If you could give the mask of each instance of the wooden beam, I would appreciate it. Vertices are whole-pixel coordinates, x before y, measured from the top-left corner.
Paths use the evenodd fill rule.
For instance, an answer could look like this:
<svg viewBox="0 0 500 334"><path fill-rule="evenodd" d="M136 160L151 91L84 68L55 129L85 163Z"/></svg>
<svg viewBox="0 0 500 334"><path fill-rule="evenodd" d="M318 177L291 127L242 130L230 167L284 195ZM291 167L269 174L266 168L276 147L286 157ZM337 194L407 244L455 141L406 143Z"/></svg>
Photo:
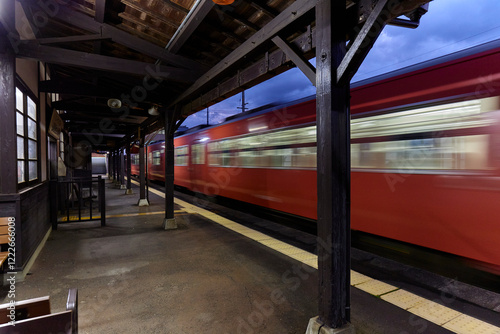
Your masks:
<svg viewBox="0 0 500 334"><path fill-rule="evenodd" d="M208 71L180 96L176 100L171 106L178 104L193 94L213 80L219 75L240 60L256 47L261 45L276 35L277 33L310 10L316 5L315 1L301 0L297 0L259 31L253 35L239 47Z"/></svg>
<svg viewBox="0 0 500 334"><path fill-rule="evenodd" d="M173 37L169 42L166 48L169 52L177 53L187 40L192 34L214 6L214 2L209 0L200 2L197 6L192 8L185 19L182 23L178 28Z"/></svg>
<svg viewBox="0 0 500 334"><path fill-rule="evenodd" d="M94 20L99 23L104 23L105 18L106 4L106 0L95 0L95 15Z"/></svg>
<svg viewBox="0 0 500 334"><path fill-rule="evenodd" d="M147 111L144 108L144 110L128 108L128 110L123 109L113 109L109 107L100 105L87 105L79 103L75 103L70 101L57 101L53 103L52 107L57 110L62 110L67 111L71 114L73 112L80 112L88 114L97 114L103 117L107 116L112 117L119 117L125 114L134 117L134 116L143 117L148 117Z"/></svg>
<svg viewBox="0 0 500 334"><path fill-rule="evenodd" d="M170 0L164 0L163 2L168 6L181 12L187 14L189 11L189 9L187 9L181 6L176 3L175 3Z"/></svg>
<svg viewBox="0 0 500 334"><path fill-rule="evenodd" d="M268 16L273 19L274 18L278 15L279 15L279 12L270 7L266 5L262 5L257 3L253 1L248 1L250 6L260 11Z"/></svg>
<svg viewBox="0 0 500 334"><path fill-rule="evenodd" d="M59 79L57 80L48 80L39 82L39 88L40 92L48 92L53 93L75 95L95 97L111 98L115 98L120 96L122 92L116 91L107 87L102 87L95 85L88 84L84 82L78 80L66 79Z"/></svg>
<svg viewBox="0 0 500 334"><path fill-rule="evenodd" d="M179 25L174 23L170 21L164 16L140 5L139 4L139 3L128 0L121 0L121 2L130 7L136 10L149 16L154 19L159 21L175 29L177 29Z"/></svg>
<svg viewBox="0 0 500 334"><path fill-rule="evenodd" d="M66 43L77 42L92 41L110 39L98 34L90 34L88 35L81 35L61 37L43 38L39 38L35 40L29 40L29 42L36 42L43 45L48 44L53 44Z"/></svg>
<svg viewBox="0 0 500 334"><path fill-rule="evenodd" d="M207 69L197 62L182 56L172 54L166 51L165 49L112 26L108 24L96 22L94 19L76 11L70 9L65 6L59 6L59 10L54 14L54 18L71 25L90 32L101 33L103 37L111 38L115 42L147 55L163 61L170 64L197 71L204 71ZM30 2L27 0L19 0L22 2Z"/></svg>
<svg viewBox="0 0 500 334"><path fill-rule="evenodd" d="M314 67L306 60L301 56L296 53L281 37L275 36L272 40L295 64L306 76L310 80L313 85L316 85L316 71Z"/></svg>
<svg viewBox="0 0 500 334"><path fill-rule="evenodd" d="M61 114L61 118L64 120L79 122L77 121L88 121L87 125L88 124L95 124L98 128L104 116L105 117L114 124L109 126L112 128L116 124L131 124L136 126L142 123L147 116L147 112L144 112L144 117L130 118L129 117L125 118L120 118L118 113L115 117L110 116L106 117L105 115L97 113L91 113L71 112L69 113ZM93 108L89 108L90 111Z"/></svg>
<svg viewBox="0 0 500 334"><path fill-rule="evenodd" d="M389 0L379 0L367 19L364 24L361 30L357 35L346 54L337 70L337 82L350 82L355 73L382 31L386 24L384 20L380 18L380 14Z"/></svg>
<svg viewBox="0 0 500 334"><path fill-rule="evenodd" d="M95 13L94 20L99 23L104 23L105 18L106 6L106 0L95 0ZM97 54L101 54L102 44L101 40L97 40L93 43L94 53ZM98 83L98 80L96 78L95 83Z"/></svg>
<svg viewBox="0 0 500 334"><path fill-rule="evenodd" d="M242 17L234 12L218 9L220 8L216 7L218 11L222 13L237 22L241 24L241 25L254 31L259 31L261 28L257 25L253 23Z"/></svg>
<svg viewBox="0 0 500 334"><path fill-rule="evenodd" d="M145 30L148 30L156 34L161 36L167 40L171 38L173 34L168 34L164 31L159 30L155 27L140 19L128 13L124 12L118 14L119 17L123 18L123 19L139 26L141 26L145 28Z"/></svg>
<svg viewBox="0 0 500 334"><path fill-rule="evenodd" d="M146 76L180 82L193 82L197 75L191 71L167 66L157 65L136 61L87 53L64 49L46 46L41 46L34 43L23 43L19 45L19 51L16 57L38 60L44 62L86 68L124 73L133 75Z"/></svg>

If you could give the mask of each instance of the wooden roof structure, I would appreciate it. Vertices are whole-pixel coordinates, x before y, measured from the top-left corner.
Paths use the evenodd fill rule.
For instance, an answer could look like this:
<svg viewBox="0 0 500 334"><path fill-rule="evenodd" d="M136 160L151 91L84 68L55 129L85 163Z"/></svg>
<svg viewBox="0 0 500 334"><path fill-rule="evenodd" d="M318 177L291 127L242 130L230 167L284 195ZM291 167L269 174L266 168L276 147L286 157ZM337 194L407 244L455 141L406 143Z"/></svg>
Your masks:
<svg viewBox="0 0 500 334"><path fill-rule="evenodd" d="M14 38L16 57L39 60L49 64L50 77L40 83L40 91L58 94L59 100L51 104L54 109L61 110L66 130L76 136L97 131L104 136L123 137L127 141L135 137L139 127L148 132L164 127L160 116L152 116L147 110L171 113L173 120L179 124L188 116L298 65L311 81L315 83L315 69L307 60L315 56L315 0L237 0L229 6L216 5L210 0L18 0L27 20L15 23L19 37ZM346 42L355 51L367 41L364 52L355 52L352 57L364 57L371 46L369 31L362 30L379 0L346 0L348 31ZM382 26L389 22L412 26L422 15L421 5L427 0L383 0L385 14L376 18ZM104 132L99 130L105 117L113 124ZM346 63L343 69L347 78L355 71ZM111 99L120 100L121 106L117 108L110 107ZM28 24L35 36L22 36ZM355 43L356 37L364 33L366 38ZM106 149L106 140L95 147ZM408 16L406 20L396 19L404 14Z"/></svg>

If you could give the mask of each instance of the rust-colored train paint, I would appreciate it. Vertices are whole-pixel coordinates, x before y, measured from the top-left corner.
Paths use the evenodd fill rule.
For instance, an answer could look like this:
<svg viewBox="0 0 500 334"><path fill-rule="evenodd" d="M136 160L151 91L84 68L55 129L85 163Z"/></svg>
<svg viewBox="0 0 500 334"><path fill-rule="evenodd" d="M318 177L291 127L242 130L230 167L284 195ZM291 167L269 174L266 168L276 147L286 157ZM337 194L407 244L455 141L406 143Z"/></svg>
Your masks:
<svg viewBox="0 0 500 334"><path fill-rule="evenodd" d="M500 227L498 209L500 202L500 41L494 42L355 84L351 88L352 133L351 228L357 230L457 255L483 263L496 273L500 273ZM210 195L218 195L309 218L316 219L316 170L311 158L316 145L303 138L313 135L316 111L314 97L300 101L245 114L221 124L185 133L175 138L176 153L175 184L191 190ZM161 142L148 146L148 170L150 179L163 180L164 152ZM136 174L139 166L133 165L132 172ZM155 164L153 154L160 157Z"/></svg>

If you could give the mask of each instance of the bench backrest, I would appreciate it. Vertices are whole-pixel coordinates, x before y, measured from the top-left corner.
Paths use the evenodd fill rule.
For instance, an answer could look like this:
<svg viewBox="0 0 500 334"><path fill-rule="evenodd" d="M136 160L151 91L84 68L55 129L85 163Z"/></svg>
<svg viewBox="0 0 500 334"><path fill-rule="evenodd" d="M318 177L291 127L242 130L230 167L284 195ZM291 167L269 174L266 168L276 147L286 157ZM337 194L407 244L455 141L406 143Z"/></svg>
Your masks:
<svg viewBox="0 0 500 334"><path fill-rule="evenodd" d="M77 289L70 289L68 295L66 306L66 311L50 314L50 302L48 296L21 301L15 303L15 327L10 323L12 319L8 317L11 315L10 303L0 305L0 334L33 333L47 333L78 334L78 293Z"/></svg>
<svg viewBox="0 0 500 334"><path fill-rule="evenodd" d="M0 244L8 244L9 242L8 227L9 220L8 222L8 217L0 217Z"/></svg>
<svg viewBox="0 0 500 334"><path fill-rule="evenodd" d="M35 298L27 300L21 301L15 303L15 310L14 317L15 321L22 320L26 319L45 315L50 314L50 301L48 296L44 296L46 297ZM0 324L8 323L11 319L9 317L11 311L9 309L10 303L0 305Z"/></svg>
<svg viewBox="0 0 500 334"><path fill-rule="evenodd" d="M73 320L72 311L66 311L58 313L50 314L30 319L21 320L15 322L15 326L7 325L9 324L0 325L0 334L15 334L40 333L73 334L74 327Z"/></svg>

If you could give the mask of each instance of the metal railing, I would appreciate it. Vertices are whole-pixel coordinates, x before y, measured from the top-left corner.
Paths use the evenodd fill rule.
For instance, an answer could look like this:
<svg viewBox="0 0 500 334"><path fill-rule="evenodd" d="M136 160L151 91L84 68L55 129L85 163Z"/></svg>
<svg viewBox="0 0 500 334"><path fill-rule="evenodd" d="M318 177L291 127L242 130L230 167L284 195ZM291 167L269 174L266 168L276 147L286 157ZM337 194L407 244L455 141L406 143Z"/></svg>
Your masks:
<svg viewBox="0 0 500 334"><path fill-rule="evenodd" d="M101 220L101 226L105 226L106 221L105 204L105 180L99 175L98 177L75 177L67 179L56 180L50 181L51 203L51 218L53 230L56 230L58 224L77 222Z"/></svg>

